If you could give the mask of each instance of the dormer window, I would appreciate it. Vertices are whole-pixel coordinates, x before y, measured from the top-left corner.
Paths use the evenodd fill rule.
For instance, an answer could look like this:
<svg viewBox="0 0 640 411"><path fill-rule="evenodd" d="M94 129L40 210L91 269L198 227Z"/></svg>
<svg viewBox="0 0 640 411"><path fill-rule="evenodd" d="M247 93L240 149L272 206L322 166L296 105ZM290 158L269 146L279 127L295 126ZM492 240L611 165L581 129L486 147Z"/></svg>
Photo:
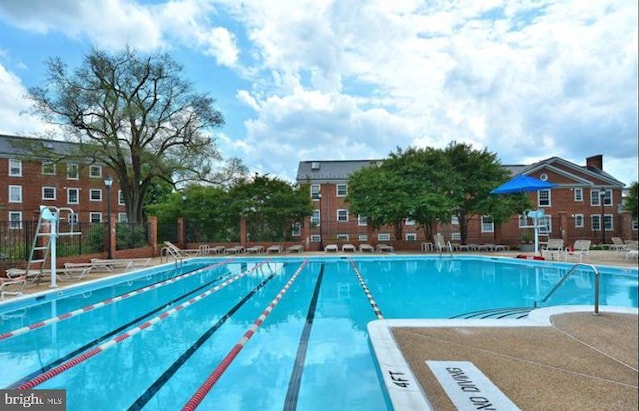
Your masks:
<svg viewBox="0 0 640 411"><path fill-rule="evenodd" d="M320 162L312 162L311 165L311 169L315 171L316 171L320 169Z"/></svg>

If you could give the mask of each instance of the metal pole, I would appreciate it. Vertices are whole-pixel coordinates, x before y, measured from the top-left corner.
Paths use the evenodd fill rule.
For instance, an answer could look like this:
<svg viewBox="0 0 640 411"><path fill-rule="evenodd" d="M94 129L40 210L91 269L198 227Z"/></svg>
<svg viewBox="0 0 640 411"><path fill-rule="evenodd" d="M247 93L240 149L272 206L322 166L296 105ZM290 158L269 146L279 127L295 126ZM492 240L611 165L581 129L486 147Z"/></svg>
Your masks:
<svg viewBox="0 0 640 411"><path fill-rule="evenodd" d="M600 192L601 212L601 244L605 245L605 224L604 217L605 219L604 210L604 200L606 192L605 192L603 188Z"/></svg>
<svg viewBox="0 0 640 411"><path fill-rule="evenodd" d="M110 192L111 186L113 181L110 176L107 176L105 182L107 202L107 231L108 229L107 235L108 247L107 245L108 254L107 258L112 259L112 235L111 212L111 199Z"/></svg>

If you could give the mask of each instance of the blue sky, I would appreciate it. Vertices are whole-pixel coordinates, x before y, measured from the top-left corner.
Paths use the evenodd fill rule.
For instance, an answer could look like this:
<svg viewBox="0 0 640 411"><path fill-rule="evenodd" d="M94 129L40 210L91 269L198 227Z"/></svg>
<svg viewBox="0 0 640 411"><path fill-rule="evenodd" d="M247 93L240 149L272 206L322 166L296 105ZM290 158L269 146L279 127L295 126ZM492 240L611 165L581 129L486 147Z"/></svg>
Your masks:
<svg viewBox="0 0 640 411"><path fill-rule="evenodd" d="M212 94L227 123L215 132L218 146L224 157L240 157L252 172L267 173L294 181L298 161L383 158L397 147L445 147L452 139L496 152L503 164L526 164L558 155L583 166L588 155L603 154L605 171L627 184L638 179L638 3L626 0L472 0L468 1L358 0L176 0L172 1L118 0L2 0L0 8L0 133L30 135L42 133L48 126L27 115L26 88L43 83L46 59L57 56L74 68L93 46L112 51L128 45L142 52L167 51L185 67L184 74L199 91Z"/></svg>

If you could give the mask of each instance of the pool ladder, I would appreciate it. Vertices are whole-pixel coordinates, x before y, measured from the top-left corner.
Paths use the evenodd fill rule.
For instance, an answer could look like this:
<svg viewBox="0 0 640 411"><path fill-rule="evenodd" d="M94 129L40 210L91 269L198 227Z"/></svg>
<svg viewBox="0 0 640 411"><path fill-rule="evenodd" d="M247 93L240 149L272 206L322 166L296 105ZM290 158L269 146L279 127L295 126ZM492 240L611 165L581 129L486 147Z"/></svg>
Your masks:
<svg viewBox="0 0 640 411"><path fill-rule="evenodd" d="M578 267L584 267L591 268L595 275L594 302L594 315L599 315L599 298L600 274L598 270L595 266L591 264L581 263L576 263L561 278L558 282L546 295L543 299L533 305L536 306L540 303L545 303L550 297L563 283Z"/></svg>

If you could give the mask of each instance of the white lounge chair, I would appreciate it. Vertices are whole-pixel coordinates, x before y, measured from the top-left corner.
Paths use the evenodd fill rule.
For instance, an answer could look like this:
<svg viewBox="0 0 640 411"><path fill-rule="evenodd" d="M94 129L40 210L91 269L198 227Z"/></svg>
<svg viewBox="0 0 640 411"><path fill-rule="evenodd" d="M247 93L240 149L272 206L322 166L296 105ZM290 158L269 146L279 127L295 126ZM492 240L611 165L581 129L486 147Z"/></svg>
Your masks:
<svg viewBox="0 0 640 411"><path fill-rule="evenodd" d="M12 278L0 278L0 300L4 300L5 295L9 295L18 296L23 294L23 291L27 281L27 275L23 275L18 277Z"/></svg>
<svg viewBox="0 0 640 411"><path fill-rule="evenodd" d="M161 251L161 256L165 256L172 255L175 257L183 258L198 255L200 255L201 251L200 249L182 249L178 247L174 244L168 241L164 241L165 246Z"/></svg>
<svg viewBox="0 0 640 411"><path fill-rule="evenodd" d="M325 246L324 251L325 252L338 252L338 246L335 244L329 244Z"/></svg>
<svg viewBox="0 0 640 411"><path fill-rule="evenodd" d="M355 246L351 244L343 244L342 247L342 252L355 252L356 250Z"/></svg>
<svg viewBox="0 0 640 411"><path fill-rule="evenodd" d="M264 246L260 245L255 245L257 246L248 247L246 250L247 253L256 253L256 254L264 252L265 249Z"/></svg>
<svg viewBox="0 0 640 411"><path fill-rule="evenodd" d="M272 245L267 248L267 253L275 252L276 253L281 253L283 249L282 245Z"/></svg>
<svg viewBox="0 0 640 411"><path fill-rule="evenodd" d="M359 251L362 252L369 252L373 253L375 251L374 247L369 244L360 244L359 247Z"/></svg>
<svg viewBox="0 0 640 411"><path fill-rule="evenodd" d="M545 246L541 250L541 255L545 258L560 260L560 257L564 255L566 261L566 250L564 244L564 239L556 239L550 238ZM558 258L554 258L555 255Z"/></svg>
<svg viewBox="0 0 640 411"><path fill-rule="evenodd" d="M292 253L295 252L300 253L304 251L304 247L302 245L296 244L298 245L294 245L287 247L285 251L288 253Z"/></svg>
<svg viewBox="0 0 640 411"><path fill-rule="evenodd" d="M570 257L577 258L579 262L582 262L583 256L587 261L589 257L589 251L591 243L591 240L575 240L573 248L566 249L565 251L567 259Z"/></svg>
<svg viewBox="0 0 640 411"><path fill-rule="evenodd" d="M452 246L450 242L445 242L444 237L439 233L438 233L434 235L434 243L435 251L440 252L447 251L452 252L453 250Z"/></svg>
<svg viewBox="0 0 640 411"><path fill-rule="evenodd" d="M394 252L394 250L393 246L386 244L377 244L376 247L375 246L377 252Z"/></svg>
<svg viewBox="0 0 640 411"><path fill-rule="evenodd" d="M224 251L225 254L240 254L245 252L245 247L241 245L237 245L230 248L226 248Z"/></svg>

